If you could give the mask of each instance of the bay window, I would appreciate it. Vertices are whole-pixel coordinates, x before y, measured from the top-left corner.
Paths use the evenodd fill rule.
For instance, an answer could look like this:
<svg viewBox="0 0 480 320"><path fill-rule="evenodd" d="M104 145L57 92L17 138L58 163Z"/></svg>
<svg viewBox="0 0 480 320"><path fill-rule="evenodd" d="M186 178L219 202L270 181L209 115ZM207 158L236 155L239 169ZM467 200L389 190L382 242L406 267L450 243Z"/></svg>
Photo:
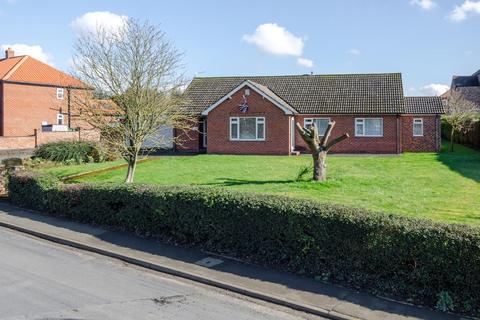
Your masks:
<svg viewBox="0 0 480 320"><path fill-rule="evenodd" d="M323 136L325 133L327 129L330 119L328 118L305 118L304 121L304 127L308 129L315 124L318 131L318 136Z"/></svg>
<svg viewBox="0 0 480 320"><path fill-rule="evenodd" d="M261 141L265 140L265 117L231 117L230 120L230 140Z"/></svg>
<svg viewBox="0 0 480 320"><path fill-rule="evenodd" d="M423 119L421 118L414 118L413 121L413 136L423 136Z"/></svg>
<svg viewBox="0 0 480 320"><path fill-rule="evenodd" d="M355 136L362 137L383 137L383 118L355 118Z"/></svg>

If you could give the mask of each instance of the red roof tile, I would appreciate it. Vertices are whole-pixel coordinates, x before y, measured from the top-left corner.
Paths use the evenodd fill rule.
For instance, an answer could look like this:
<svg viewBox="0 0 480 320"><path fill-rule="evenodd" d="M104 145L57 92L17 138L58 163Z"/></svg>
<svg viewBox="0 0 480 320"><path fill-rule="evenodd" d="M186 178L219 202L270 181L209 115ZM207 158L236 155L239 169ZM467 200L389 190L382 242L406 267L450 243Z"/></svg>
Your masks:
<svg viewBox="0 0 480 320"><path fill-rule="evenodd" d="M0 79L6 81L51 85L65 87L90 88L89 86L77 79L44 63L29 56L18 56L7 59L0 60Z"/></svg>

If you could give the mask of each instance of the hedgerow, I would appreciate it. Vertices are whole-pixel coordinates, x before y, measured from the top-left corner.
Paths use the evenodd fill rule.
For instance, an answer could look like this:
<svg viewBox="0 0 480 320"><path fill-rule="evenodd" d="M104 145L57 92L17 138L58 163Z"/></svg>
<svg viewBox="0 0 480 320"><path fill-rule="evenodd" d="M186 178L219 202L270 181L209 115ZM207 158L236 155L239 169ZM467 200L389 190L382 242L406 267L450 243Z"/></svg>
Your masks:
<svg viewBox="0 0 480 320"><path fill-rule="evenodd" d="M63 185L55 178L35 173L18 173L9 178L9 199L15 204L88 223L104 225L144 234L169 236L179 241L286 270L333 282L338 281L355 288L366 288L374 293L398 297L435 308L440 296L451 297L455 311L478 315L480 308L480 229L461 225L451 225L387 214L371 212L366 210L270 195L241 194L210 187L97 184Z"/></svg>

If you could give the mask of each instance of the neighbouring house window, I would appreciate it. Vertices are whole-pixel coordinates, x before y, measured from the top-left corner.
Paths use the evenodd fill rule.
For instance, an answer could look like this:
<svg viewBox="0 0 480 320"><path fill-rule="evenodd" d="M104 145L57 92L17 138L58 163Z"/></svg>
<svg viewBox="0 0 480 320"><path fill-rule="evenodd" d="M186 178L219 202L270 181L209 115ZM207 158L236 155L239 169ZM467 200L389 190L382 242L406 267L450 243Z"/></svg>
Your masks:
<svg viewBox="0 0 480 320"><path fill-rule="evenodd" d="M355 118L355 135L361 137L383 137L383 118Z"/></svg>
<svg viewBox="0 0 480 320"><path fill-rule="evenodd" d="M423 119L421 118L414 118L413 121L413 136L423 136Z"/></svg>
<svg viewBox="0 0 480 320"><path fill-rule="evenodd" d="M64 89L62 88L57 88L56 91L56 95L57 99L62 100L64 99Z"/></svg>
<svg viewBox="0 0 480 320"><path fill-rule="evenodd" d="M318 132L319 136L323 136L325 133L327 128L330 121L330 119L328 118L305 118L304 121L304 126L308 129L314 124L315 124L318 130Z"/></svg>
<svg viewBox="0 0 480 320"><path fill-rule="evenodd" d="M245 140L249 141L256 140L265 140L265 117L231 117L230 120L230 140Z"/></svg>
<svg viewBox="0 0 480 320"><path fill-rule="evenodd" d="M62 114L57 114L57 125L63 125L64 123L64 115Z"/></svg>

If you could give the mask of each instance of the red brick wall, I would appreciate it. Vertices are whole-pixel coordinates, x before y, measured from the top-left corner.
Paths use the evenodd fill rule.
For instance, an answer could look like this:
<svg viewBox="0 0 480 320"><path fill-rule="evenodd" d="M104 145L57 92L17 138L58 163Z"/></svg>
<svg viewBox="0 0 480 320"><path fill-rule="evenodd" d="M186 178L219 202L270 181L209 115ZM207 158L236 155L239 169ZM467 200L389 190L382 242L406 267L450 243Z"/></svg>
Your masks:
<svg viewBox="0 0 480 320"><path fill-rule="evenodd" d="M35 148L35 137L36 136L32 135L31 136L13 137L0 137L0 150L24 149L31 149Z"/></svg>
<svg viewBox="0 0 480 320"><path fill-rule="evenodd" d="M67 113L68 109L68 99L67 90L64 91L64 99L60 100L56 98L56 91L57 87L29 85L21 84L3 83L3 136L23 136L33 134L33 129L40 129L43 121L45 121L49 124L57 124L57 117L60 107L64 115L64 124L67 125L68 121ZM72 90L72 96L77 90ZM72 128L76 125L72 123Z"/></svg>
<svg viewBox="0 0 480 320"><path fill-rule="evenodd" d="M100 137L100 132L93 130L69 131L70 132L42 132L41 130L37 130L34 135L27 136L9 137L0 137L0 150L15 149L32 149L38 146L46 143L62 141L76 141L80 140L89 141L99 141Z"/></svg>
<svg viewBox="0 0 480 320"><path fill-rule="evenodd" d="M408 151L417 152L434 152L439 151L440 127L440 118L433 115L407 115L401 117L402 121L402 141L403 151L408 152ZM413 118L419 118L423 119L423 136L413 136Z"/></svg>
<svg viewBox="0 0 480 320"><path fill-rule="evenodd" d="M303 127L305 118L330 118L330 121L335 121L336 123L332 133L331 138L339 136L346 132L350 135L349 139L343 141L335 146L331 150L332 153L375 153L380 154L397 153L397 117L390 115L317 115L300 115L295 117L295 121L300 123ZM355 137L355 118L370 118L383 118L383 137ZM298 132L295 133L295 150L299 150L303 153L308 152L308 148L302 139Z"/></svg>
<svg viewBox="0 0 480 320"><path fill-rule="evenodd" d="M238 106L243 103L244 88L232 95L232 98L225 101L214 109L208 114L207 125L207 153L222 154L289 154L290 150L289 145L289 116L285 114L282 110L253 90L250 90L250 96L248 96L249 110L245 113L240 112ZM265 117L265 141L230 141L230 117Z"/></svg>

